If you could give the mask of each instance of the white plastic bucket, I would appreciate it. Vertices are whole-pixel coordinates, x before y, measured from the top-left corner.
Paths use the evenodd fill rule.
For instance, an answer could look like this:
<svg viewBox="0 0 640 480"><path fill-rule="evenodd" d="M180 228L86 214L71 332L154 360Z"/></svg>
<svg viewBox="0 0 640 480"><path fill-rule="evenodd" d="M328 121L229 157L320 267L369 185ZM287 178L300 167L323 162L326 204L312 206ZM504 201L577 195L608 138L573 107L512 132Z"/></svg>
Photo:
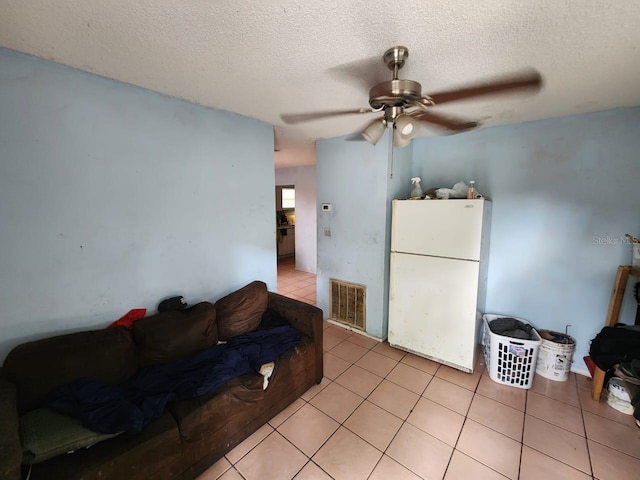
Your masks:
<svg viewBox="0 0 640 480"><path fill-rule="evenodd" d="M536 369L536 373L546 378L556 381L566 381L569 375L573 356L576 344L574 339L568 335L562 333L545 330L538 330L542 340L539 348Z"/></svg>

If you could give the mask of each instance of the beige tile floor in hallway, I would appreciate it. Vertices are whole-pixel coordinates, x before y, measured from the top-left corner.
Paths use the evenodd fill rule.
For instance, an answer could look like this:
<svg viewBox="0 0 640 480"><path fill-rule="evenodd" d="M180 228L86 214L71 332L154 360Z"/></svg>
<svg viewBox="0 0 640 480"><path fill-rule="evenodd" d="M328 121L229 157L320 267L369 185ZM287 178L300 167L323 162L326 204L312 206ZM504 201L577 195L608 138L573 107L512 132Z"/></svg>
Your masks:
<svg viewBox="0 0 640 480"><path fill-rule="evenodd" d="M334 325L324 324L325 378L214 465L199 478L209 480L327 480L479 479L574 480L584 479L623 480L640 478L640 431L631 418L610 408L603 399L598 404L590 399L590 382L588 378L572 374L567 382L555 382L536 376L531 390L523 390L494 383L480 361L473 376L396 349ZM315 304L315 296L308 287L316 287L307 275L298 277L302 282L284 282L290 295ZM296 274L292 267L286 278L293 278Z"/></svg>
<svg viewBox="0 0 640 480"><path fill-rule="evenodd" d="M278 293L289 297L294 298L316 306L316 275L314 274L301 271L295 269L295 262L294 257L288 257L278 262L278 271L277 275Z"/></svg>

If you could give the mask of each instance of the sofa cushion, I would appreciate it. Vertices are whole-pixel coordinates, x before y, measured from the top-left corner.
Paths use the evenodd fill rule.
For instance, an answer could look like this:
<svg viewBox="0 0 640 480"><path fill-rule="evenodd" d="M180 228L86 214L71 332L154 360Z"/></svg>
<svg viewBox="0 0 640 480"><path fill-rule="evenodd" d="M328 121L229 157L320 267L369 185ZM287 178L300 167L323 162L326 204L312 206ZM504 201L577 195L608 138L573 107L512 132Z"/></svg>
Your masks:
<svg viewBox="0 0 640 480"><path fill-rule="evenodd" d="M124 382L138 370L137 352L131 332L123 326L105 329L62 335L19 345L10 352L5 361L4 370L8 379L17 384L18 412L22 414L41 406L49 393L55 388L83 377L92 377L111 384Z"/></svg>
<svg viewBox="0 0 640 480"><path fill-rule="evenodd" d="M84 427L79 420L47 408L40 408L23 415L20 419L19 431L23 448L23 463L28 464L39 463L56 456L90 446L118 435L123 432L112 434L104 434L95 432Z"/></svg>
<svg viewBox="0 0 640 480"><path fill-rule="evenodd" d="M255 330L261 321L262 315L266 311L268 300L268 292L265 282L255 281L221 298L215 303L215 307L217 314L218 333L221 340L226 340L235 336Z"/></svg>
<svg viewBox="0 0 640 480"><path fill-rule="evenodd" d="M108 480L169 478L168 468L170 464L178 459L182 452L182 445L177 425L169 412L165 412L162 417L151 422L140 434L134 435L124 434L97 444L88 449L81 449L70 455L60 455L42 463L32 465L31 480Z"/></svg>
<svg viewBox="0 0 640 480"><path fill-rule="evenodd" d="M133 325L133 335L139 351L140 366L144 366L171 362L195 352L209 347L216 344L218 340L216 324L216 310L210 302L202 302L187 310L162 312L138 321Z"/></svg>

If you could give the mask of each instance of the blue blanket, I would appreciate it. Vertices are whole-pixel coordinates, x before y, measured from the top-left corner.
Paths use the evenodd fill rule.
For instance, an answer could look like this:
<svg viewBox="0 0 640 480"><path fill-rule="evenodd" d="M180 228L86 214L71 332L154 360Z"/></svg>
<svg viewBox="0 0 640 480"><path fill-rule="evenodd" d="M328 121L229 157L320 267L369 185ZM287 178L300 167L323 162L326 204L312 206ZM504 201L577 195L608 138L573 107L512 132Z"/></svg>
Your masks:
<svg viewBox="0 0 640 480"><path fill-rule="evenodd" d="M300 340L300 334L291 326L282 326L267 330L255 331L232 338L226 344L214 346L174 362L141 368L137 374L125 383L118 385L109 385L96 379L84 378L53 390L47 406L79 419L85 427L100 433L115 433L120 432L139 433L148 422L161 416L168 402L200 396L211 392L232 378L259 369L261 365L275 360L280 354L296 345Z"/></svg>

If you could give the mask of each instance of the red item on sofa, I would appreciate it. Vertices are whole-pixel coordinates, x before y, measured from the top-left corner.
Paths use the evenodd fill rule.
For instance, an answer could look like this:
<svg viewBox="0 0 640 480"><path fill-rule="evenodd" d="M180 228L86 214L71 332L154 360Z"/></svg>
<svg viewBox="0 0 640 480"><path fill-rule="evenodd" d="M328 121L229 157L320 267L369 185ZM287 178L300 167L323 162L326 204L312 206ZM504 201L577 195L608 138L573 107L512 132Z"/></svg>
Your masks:
<svg viewBox="0 0 640 480"><path fill-rule="evenodd" d="M128 328L132 328L133 324L138 320L143 319L146 313L146 309L132 309L119 319L110 324L108 328L114 327L121 326Z"/></svg>

